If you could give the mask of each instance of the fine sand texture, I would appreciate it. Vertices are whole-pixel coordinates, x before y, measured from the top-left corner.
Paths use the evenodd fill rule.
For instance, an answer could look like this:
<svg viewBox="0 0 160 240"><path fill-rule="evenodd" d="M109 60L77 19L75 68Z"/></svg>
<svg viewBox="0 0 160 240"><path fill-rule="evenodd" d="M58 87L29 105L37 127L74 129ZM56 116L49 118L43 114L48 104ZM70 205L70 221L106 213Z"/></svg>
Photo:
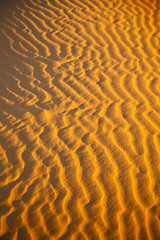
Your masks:
<svg viewBox="0 0 160 240"><path fill-rule="evenodd" d="M160 235L160 0L154 0L1 0L0 5L0 240L101 240L160 240Z"/></svg>

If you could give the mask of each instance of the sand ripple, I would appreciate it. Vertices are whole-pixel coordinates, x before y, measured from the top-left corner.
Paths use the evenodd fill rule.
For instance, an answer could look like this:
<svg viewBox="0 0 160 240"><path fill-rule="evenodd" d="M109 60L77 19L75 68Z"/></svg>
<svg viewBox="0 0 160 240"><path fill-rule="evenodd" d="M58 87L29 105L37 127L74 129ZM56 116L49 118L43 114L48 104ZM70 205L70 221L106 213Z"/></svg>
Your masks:
<svg viewBox="0 0 160 240"><path fill-rule="evenodd" d="M58 239L68 240L73 239L98 239L119 240L146 239L152 240L160 239L160 67L160 50L159 46L160 32L160 1L138 0L111 1L107 0L7 0L0 4L0 156L0 239L37 240Z"/></svg>

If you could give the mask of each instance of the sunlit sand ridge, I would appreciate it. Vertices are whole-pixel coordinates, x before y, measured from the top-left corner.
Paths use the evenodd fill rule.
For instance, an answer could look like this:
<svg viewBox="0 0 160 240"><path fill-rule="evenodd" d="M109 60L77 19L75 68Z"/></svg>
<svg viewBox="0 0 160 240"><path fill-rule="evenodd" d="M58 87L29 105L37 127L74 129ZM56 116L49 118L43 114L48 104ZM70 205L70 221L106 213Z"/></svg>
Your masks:
<svg viewBox="0 0 160 240"><path fill-rule="evenodd" d="M156 0L113 0L15 0L11 1L7 0L0 3L0 205L0 239L39 240L55 239L72 240L92 239L126 240L153 240L160 239L160 59L160 2Z"/></svg>

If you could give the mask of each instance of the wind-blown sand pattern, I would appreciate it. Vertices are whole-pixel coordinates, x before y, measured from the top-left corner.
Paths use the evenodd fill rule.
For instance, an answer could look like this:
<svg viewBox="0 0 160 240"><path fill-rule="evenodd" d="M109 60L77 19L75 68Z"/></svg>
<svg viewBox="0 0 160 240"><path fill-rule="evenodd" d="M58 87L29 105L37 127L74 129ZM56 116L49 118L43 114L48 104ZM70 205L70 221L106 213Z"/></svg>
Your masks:
<svg viewBox="0 0 160 240"><path fill-rule="evenodd" d="M68 240L97 239L119 240L160 239L160 2L156 0L46 0L8 0L0 2L0 205L0 239L38 240L59 239Z"/></svg>

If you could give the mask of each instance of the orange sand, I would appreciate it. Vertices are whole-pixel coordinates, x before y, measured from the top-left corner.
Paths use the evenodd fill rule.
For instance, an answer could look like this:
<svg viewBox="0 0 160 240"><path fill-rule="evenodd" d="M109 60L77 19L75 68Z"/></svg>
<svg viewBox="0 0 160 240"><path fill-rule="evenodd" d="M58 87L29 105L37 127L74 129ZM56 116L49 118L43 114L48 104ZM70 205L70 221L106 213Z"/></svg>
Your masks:
<svg viewBox="0 0 160 240"><path fill-rule="evenodd" d="M47 240L51 239L76 240L90 239L94 240L160 240L160 4L159 0L22 0L7 0L0 3L0 205L0 239L5 240L15 239L22 240Z"/></svg>

